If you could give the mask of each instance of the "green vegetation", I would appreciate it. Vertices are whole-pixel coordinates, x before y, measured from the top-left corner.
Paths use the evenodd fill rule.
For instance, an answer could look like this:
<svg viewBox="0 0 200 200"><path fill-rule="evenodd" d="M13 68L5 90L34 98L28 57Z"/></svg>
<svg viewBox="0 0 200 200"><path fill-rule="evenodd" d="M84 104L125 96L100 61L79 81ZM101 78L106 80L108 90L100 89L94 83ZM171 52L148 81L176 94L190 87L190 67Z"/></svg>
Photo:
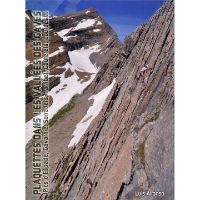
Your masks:
<svg viewBox="0 0 200 200"><path fill-rule="evenodd" d="M145 141L143 141L139 146L139 147L136 151L135 150L136 156L140 157L140 161L143 166L145 167L145 154L144 149L145 145Z"/></svg>
<svg viewBox="0 0 200 200"><path fill-rule="evenodd" d="M141 126L142 127L137 127L137 125L134 129L136 133L137 132L138 133L145 125L149 123L157 120L160 114L160 111L159 111L155 113L154 113L153 117L145 121Z"/></svg>
<svg viewBox="0 0 200 200"><path fill-rule="evenodd" d="M136 126L134 129L137 134L141 129L140 127Z"/></svg>
<svg viewBox="0 0 200 200"><path fill-rule="evenodd" d="M26 104L27 103L31 102L33 97L32 98L32 94L31 90L26 88L25 94L26 102L27 100Z"/></svg>
<svg viewBox="0 0 200 200"><path fill-rule="evenodd" d="M60 184L58 184L55 188L50 194L48 198L48 200L60 200L62 197L62 192L60 190Z"/></svg>
<svg viewBox="0 0 200 200"><path fill-rule="evenodd" d="M155 113L154 113L153 117L146 121L145 120L146 124L150 122L156 121L158 118L160 114L160 111L159 111Z"/></svg>
<svg viewBox="0 0 200 200"><path fill-rule="evenodd" d="M91 86L89 85L83 90L82 94L85 94L89 88Z"/></svg>
<svg viewBox="0 0 200 200"><path fill-rule="evenodd" d="M31 90L26 89L26 96L30 96L31 94Z"/></svg>
<svg viewBox="0 0 200 200"><path fill-rule="evenodd" d="M49 127L51 127L55 124L57 120L61 119L65 114L72 110L75 106L75 100L76 96L74 96L71 100L67 105L67 106L57 112L50 121L49 123Z"/></svg>

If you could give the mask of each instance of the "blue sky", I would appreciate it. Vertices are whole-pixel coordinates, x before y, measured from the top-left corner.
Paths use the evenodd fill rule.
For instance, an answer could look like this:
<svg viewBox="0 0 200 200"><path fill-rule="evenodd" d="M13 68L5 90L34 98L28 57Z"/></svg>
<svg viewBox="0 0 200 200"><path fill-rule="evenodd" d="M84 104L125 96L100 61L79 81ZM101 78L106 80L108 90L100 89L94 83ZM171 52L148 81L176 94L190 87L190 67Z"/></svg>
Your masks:
<svg viewBox="0 0 200 200"><path fill-rule="evenodd" d="M66 14L75 12L89 8L95 8L100 14L113 28L117 33L120 40L123 41L125 37L131 33L137 26L147 21L156 11L163 4L164 0L26 0L26 8L32 10L49 10L49 12L53 14L58 15Z"/></svg>

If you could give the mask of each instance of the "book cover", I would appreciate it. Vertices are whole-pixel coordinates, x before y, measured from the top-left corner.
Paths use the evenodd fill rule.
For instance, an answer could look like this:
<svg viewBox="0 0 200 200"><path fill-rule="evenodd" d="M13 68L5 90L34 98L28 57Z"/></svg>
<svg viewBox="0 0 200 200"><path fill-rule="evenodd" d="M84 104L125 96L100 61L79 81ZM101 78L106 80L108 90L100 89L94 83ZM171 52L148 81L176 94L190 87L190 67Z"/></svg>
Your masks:
<svg viewBox="0 0 200 200"><path fill-rule="evenodd" d="M174 0L151 0L147 1L137 0L26 0L25 21L26 27L26 78L25 82L26 90L26 200L167 200L174 200Z"/></svg>

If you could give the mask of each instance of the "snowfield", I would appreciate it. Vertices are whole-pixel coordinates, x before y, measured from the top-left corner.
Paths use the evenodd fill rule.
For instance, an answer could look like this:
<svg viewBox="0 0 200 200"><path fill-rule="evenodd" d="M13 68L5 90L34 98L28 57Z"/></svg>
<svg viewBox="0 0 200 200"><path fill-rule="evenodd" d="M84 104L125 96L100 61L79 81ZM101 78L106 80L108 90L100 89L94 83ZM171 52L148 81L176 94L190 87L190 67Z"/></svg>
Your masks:
<svg viewBox="0 0 200 200"><path fill-rule="evenodd" d="M79 78L75 72L71 77L65 78L65 71L60 75L55 75L60 77L60 83L49 92L48 91L48 95L52 96L53 100L53 102L51 106L50 106L48 110L48 114L49 120L64 106L70 101L73 96L77 94L81 94L86 87L92 82L95 77L98 70L97 69L91 62L89 58L91 54L91 53L99 51L99 45L94 45L96 46L89 47L86 49L82 48L82 49L69 52L70 62L71 60L72 66L70 63L66 63L62 68L69 69L73 72L76 70L81 71L80 68L85 72L93 73L88 81L82 83L78 80ZM26 124L26 143L28 143L31 138L32 138L34 129L33 128L33 121L31 118ZM45 118L44 117L44 113L42 113L37 116L41 119ZM63 47L60 47L58 51L62 51ZM27 78L30 79L32 78ZM43 123L42 126L44 125Z"/></svg>
<svg viewBox="0 0 200 200"><path fill-rule="evenodd" d="M73 67L82 72L97 73L98 69L91 63L90 58L89 58L92 53L100 51L99 45L98 44L92 47L87 48L89 49L82 48L79 50L69 51L68 54L69 56Z"/></svg>
<svg viewBox="0 0 200 200"><path fill-rule="evenodd" d="M106 100L116 81L116 79L113 79L112 83L97 94L90 97L88 100L94 100L93 105L90 107L89 108L86 114L82 119L77 125L75 130L72 135L74 136L71 140L68 146L69 147L71 147L77 144L91 123L98 115L103 107L104 104Z"/></svg>
<svg viewBox="0 0 200 200"><path fill-rule="evenodd" d="M75 28L74 27L73 31L85 28L87 28L94 25L97 21L98 20L92 19L83 19L82 21L81 19L81 23L80 21Z"/></svg>

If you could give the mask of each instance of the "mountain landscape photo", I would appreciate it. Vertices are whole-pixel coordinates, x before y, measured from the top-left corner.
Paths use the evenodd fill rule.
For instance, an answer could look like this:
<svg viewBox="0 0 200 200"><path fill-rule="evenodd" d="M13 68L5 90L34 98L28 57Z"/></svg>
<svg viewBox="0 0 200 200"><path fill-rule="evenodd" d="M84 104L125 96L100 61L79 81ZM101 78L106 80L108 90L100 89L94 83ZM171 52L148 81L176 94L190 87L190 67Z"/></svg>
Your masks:
<svg viewBox="0 0 200 200"><path fill-rule="evenodd" d="M134 18L135 24L122 24L120 13L123 8L121 0L117 12L119 18L106 15L106 10L112 10L110 6L101 12L102 7L96 6L106 1L85 1L85 5L77 9L81 1L59 1L51 8L51 1L46 2L46 9L40 0L36 1L33 7L33 0L27 3L25 14L26 34L26 64L25 68L26 116L26 200L33 200L174 200L174 194L174 0L156 1L154 8L150 0L147 5L141 1L128 1L124 4L131 13L144 12L145 17L141 20ZM42 107L39 113L35 114L33 105L38 100L43 100L47 97L48 123L40 124L39 133L44 126L48 125L48 161L46 165L48 169L48 191L34 194L33 189L40 181L35 179L33 165L35 161L36 145L34 141L35 127L35 117L40 117L46 111ZM45 63L45 57L34 58L33 48L35 31L45 30L44 25L36 25L34 11L40 9L49 10L48 29L48 40L49 44L48 57L48 86L46 97L42 94L35 96L35 77L34 73L35 63ZM109 11L111 16L115 11L114 5L118 3L114 0L106 3L113 6L113 12ZM123 18L130 22L132 16ZM133 11L137 7L141 11ZM46 146L41 142L43 150ZM45 172L40 170L39 175Z"/></svg>

